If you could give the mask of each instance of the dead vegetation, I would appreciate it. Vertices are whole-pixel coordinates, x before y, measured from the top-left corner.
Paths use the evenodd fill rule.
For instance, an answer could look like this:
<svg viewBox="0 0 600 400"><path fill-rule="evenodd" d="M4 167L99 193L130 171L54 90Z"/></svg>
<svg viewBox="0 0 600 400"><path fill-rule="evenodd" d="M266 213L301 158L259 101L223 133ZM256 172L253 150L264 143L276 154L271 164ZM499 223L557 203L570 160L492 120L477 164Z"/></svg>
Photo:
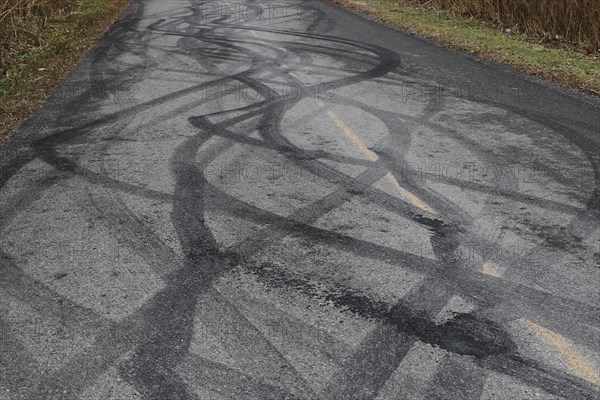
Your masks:
<svg viewBox="0 0 600 400"><path fill-rule="evenodd" d="M77 0L0 0L0 73L4 74L22 58L22 51L29 49L42 47L46 41L48 23L52 19L60 18L72 11L77 4Z"/></svg>
<svg viewBox="0 0 600 400"><path fill-rule="evenodd" d="M532 37L540 38L540 42L569 42L587 53L597 52L600 48L600 0L409 0L416 5L445 10L482 20L487 20L499 23L516 33L523 33Z"/></svg>
<svg viewBox="0 0 600 400"><path fill-rule="evenodd" d="M14 128L17 123L35 111L61 80L93 44L99 35L106 29L129 2L128 0L0 0L0 144Z"/></svg>

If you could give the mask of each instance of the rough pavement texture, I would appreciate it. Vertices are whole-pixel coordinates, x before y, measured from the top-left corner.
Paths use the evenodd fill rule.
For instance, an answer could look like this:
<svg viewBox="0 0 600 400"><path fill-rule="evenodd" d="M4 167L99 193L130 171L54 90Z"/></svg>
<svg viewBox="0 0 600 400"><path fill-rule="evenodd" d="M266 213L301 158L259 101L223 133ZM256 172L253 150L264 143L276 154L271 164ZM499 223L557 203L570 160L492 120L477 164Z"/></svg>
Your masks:
<svg viewBox="0 0 600 400"><path fill-rule="evenodd" d="M24 123L0 153L0 399L468 399L593 399L599 397L600 218L600 101L525 77L508 67L489 64L385 27L319 1L258 2L136 1L69 77L41 111Z"/></svg>

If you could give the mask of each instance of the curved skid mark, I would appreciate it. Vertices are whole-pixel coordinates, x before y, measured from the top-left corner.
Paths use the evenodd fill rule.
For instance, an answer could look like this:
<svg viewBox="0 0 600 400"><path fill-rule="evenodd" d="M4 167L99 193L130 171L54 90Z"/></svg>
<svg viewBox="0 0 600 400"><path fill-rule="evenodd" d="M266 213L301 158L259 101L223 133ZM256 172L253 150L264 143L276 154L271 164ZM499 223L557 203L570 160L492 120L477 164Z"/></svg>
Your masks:
<svg viewBox="0 0 600 400"><path fill-rule="evenodd" d="M482 146L433 122L431 117L445 108L443 103L430 101L416 117L386 112L342 96L334 97L344 105L362 110L382 122L388 131L389 151L376 152L369 149L341 118L330 109L325 112L361 151L367 160L321 151L308 151L294 145L281 130L281 122L315 87L299 78L312 72L330 79L324 83L338 89L384 78L396 81L411 80L401 68L400 55L379 46L324 34L334 26L328 15L308 1L300 4L302 10L316 12L316 18L300 31L267 28L233 21L232 15L203 15L200 2L171 8L168 13L143 14L143 1L139 1L91 55L90 72L95 91L86 89L65 107L65 120L76 121L78 102L93 97L97 101L118 87L111 84L120 68L139 78L118 77L124 89L158 65L151 52L178 55L173 64L191 77L190 86L130 107L124 106L67 129L58 130L32 142L1 163L0 188L35 159L82 179L93 203L91 214L104 216L104 223L134 252L161 274L167 286L119 325L57 295L21 271L13 259L1 253L1 285L11 295L50 315L65 315L65 325L95 333L96 342L87 354L73 359L25 393L32 399L64 391L64 398L75 398L110 366L118 365L121 376L147 399L196 399L195 380L218 393L224 387L233 398L297 398L319 398L280 352L237 308L235 303L222 297L211 285L237 265L272 287L292 288L310 298L325 298L341 309L377 323L320 397L374 399L416 341L425 342L453 354L438 369L439 384L430 388L429 397L479 398L487 370L503 373L553 394L576 398L593 398L598 393L587 382L522 357L502 325L483 316L490 309L507 321L531 307L558 321L560 312L586 316L590 322L598 322L598 308L500 279L493 273L474 274L457 254L461 242L472 239L465 211L424 184L410 179L400 185L397 176L411 145L411 128L421 124L453 137L482 160L491 159ZM387 304L332 279L328 292L316 287L302 270L291 276L251 262L252 256L281 241L285 235L299 235L341 251L395 264L424 275L421 285L398 304ZM251 146L264 153L276 152L289 162L336 186L330 193L283 217L238 200L208 182L198 164L198 157L208 164L235 146ZM178 117L187 119L198 132L181 143L169 158L175 185L174 193L153 190L91 171L75 157L59 155L61 147L87 142L102 128L106 142L99 146L99 158L120 144L117 140L129 125L143 132ZM311 226L317 219L347 203L355 195L430 230L435 261ZM512 111L568 137L587 155L595 174L595 190L585 209L517 193L518 188L498 180L492 188L447 177L444 182L451 185L575 215L568 228L593 233L599 226L590 223L580 228L582 220L597 218L599 206L598 146L577 131L543 115L497 103L500 108ZM200 314L206 320L234 325L242 337L227 337L226 344L236 351L249 354L241 372L190 354L189 348L194 332L194 317ZM180 256L123 203L120 192L172 204L171 218L184 253ZM195 116L187 114L215 99L195 99L162 114L160 107L200 95L208 88L236 81L263 96L251 104ZM222 250L204 217L208 209L262 225L255 236ZM7 202L14 215L26 211L49 187L61 184L62 176L50 174L33 182ZM473 302L480 310L436 324L433 319L455 293ZM266 383L251 373L254 358L260 365L286 365L286 372L274 373L277 384ZM283 79L299 86L301 95L293 100L269 87ZM385 176L412 206L372 186ZM323 161L362 166L366 169L354 178ZM589 368L566 355L573 372L597 383ZM538 332L566 354L574 354L563 337ZM474 390L466 394L464 385L452 393L443 391L461 378ZM14 357L25 357L26 351L13 340L8 344ZM475 367L461 373L462 356L474 357ZM143 60L140 64L124 62L119 55L127 52ZM176 40L176 46L152 45L156 38ZM217 78L199 84L192 80L208 74ZM202 148L211 138L220 138L217 146ZM9 373L16 377L20 365L9 365ZM4 225L11 219L7 210L1 213ZM322 56L344 65L322 63ZM134 118L144 118L144 123L134 126ZM189 26L183 31L177 31L182 22ZM480 245L496 245L480 238ZM262 139L248 136L256 130ZM525 262L534 262L535 250ZM213 314L207 304L218 305ZM302 73L291 72L289 64ZM478 98L481 104L495 105Z"/></svg>

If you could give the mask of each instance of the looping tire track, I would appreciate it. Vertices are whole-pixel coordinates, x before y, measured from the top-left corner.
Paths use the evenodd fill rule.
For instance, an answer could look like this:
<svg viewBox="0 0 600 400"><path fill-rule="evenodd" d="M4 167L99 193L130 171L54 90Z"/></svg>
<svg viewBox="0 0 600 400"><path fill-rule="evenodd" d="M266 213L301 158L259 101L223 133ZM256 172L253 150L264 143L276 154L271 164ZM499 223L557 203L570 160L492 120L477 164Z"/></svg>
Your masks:
<svg viewBox="0 0 600 400"><path fill-rule="evenodd" d="M96 344L91 351L100 361L88 362L88 357L78 357L48 378L37 382L31 373L27 378L32 387L24 393L30 398L41 398L50 393L60 391L62 398L75 398L109 366L118 362L119 374L147 399L197 399L191 387L174 371L187 356L193 332L193 317L199 296L220 297L211 287L214 280L239 266L270 286L293 289L309 297L322 298L362 318L377 320L380 326L360 347L359 353L390 354L375 378L361 375L362 365L347 364L341 376L334 377L329 388L324 391L326 398L353 398L360 386L360 398L375 398L414 342L421 341L459 355L471 355L482 369L508 374L551 394L591 399L598 393L586 382L522 356L503 327L479 314L465 314L438 325L431 319L455 292L468 296L484 310L506 300L502 289L482 298L480 292L491 287L490 283L470 276L456 253L461 241L470 238L460 208L415 181L407 181L408 188L446 212L447 220L430 219L397 198L372 187L389 169L394 173L410 147L410 131L397 122L411 120L411 116L383 112L356 101L337 96L339 103L356 107L382 121L401 152L388 157L383 153L380 162L366 163L366 171L354 178L319 161L337 156L322 152L312 154L290 142L280 131L281 121L294 105L311 94L310 86L285 74L280 65L297 52L306 69L311 67L312 60L305 45L291 40L258 39L247 36L248 28L267 34L316 41L311 52L350 58L369 52L378 63L359 73L325 82L331 87L342 88L401 71L401 57L387 49L318 33L325 21L317 19L303 32L232 25L225 16L197 30L195 21L202 18L191 5L191 14L168 21L156 21L144 31L136 31L137 18L128 16L107 37L143 44L153 35L172 35L220 48L224 51L201 54L215 60L251 60L251 65L246 70L177 92L165 97L110 114L81 126L57 132L35 142L2 170L2 185L33 160L40 159L58 170L83 178L97 213L108 217L106 223L138 254L148 253L147 260L163 270L166 286L125 322L114 324L80 306L67 300L24 274L10 256L2 254L2 286L29 302L22 292L26 287L49 299L59 297L67 311L67 323L97 329ZM236 81L258 92L265 100L234 112L246 113L222 120L232 110L223 110L213 115L188 115L190 125L199 132L179 145L171 158L171 169L176 182L173 194L149 190L88 171L72 159L56 152L63 144L82 139L91 131L115 123L127 125L129 117L213 85ZM269 269L252 261L252 256L278 240L281 232L296 234L368 257L391 257L404 265L407 257L416 263L413 267L428 275L414 294L398 304L388 304L334 282L322 282L333 287L324 294L312 284L308 276ZM195 160L207 139L219 137L227 143L202 155L205 160L216 159L235 143L276 150L289 162L337 186L335 191L284 218L232 197L206 180ZM318 218L350 201L356 193L385 209L427 227L432 232L431 245L438 258L436 263L311 226ZM160 200L172 204L171 218L184 254L180 260L120 199L119 192ZM255 238L221 250L203 215L208 208L273 225ZM585 210L577 212L568 229L577 229L582 220L598 213L598 171L596 145L581 138L576 143L588 157L595 173L596 189ZM257 74L267 71L275 78L292 81L301 88L301 96L291 101L267 86ZM115 60L103 57L115 49L107 45L95 49L94 82L103 93L110 89L102 75ZM285 379L294 389L279 395L291 398L301 391L304 398L319 397L291 366ZM15 211L21 212L47 189L61 181L62 176L51 176L21 195L30 203L21 203ZM593 317L597 308L548 295L542 299L568 310L580 307ZM430 119L442 106L432 103L412 124L436 124ZM261 140L232 132L232 126L249 122L246 132L259 131ZM525 116L560 133L566 129L540 116ZM285 365L285 357L263 338L264 350ZM440 297L432 309L416 311L422 298ZM198 63L219 76L219 68L198 58ZM256 329L239 314L242 327L249 332ZM485 151L473 142L467 144L483 158ZM142 16L142 2L137 2L131 13ZM188 33L174 30L182 22L189 24ZM346 46L346 56L332 51L338 45ZM502 194L511 195L516 187L499 188ZM126 361L119 361L123 351L134 352ZM483 375L474 378L473 386L482 385ZM261 48L273 57L263 55L248 47ZM169 118L182 118L177 109ZM460 380L461 370L455 370L453 377ZM383 340L388 342L382 347L372 347ZM44 305L50 315L58 312ZM125 228L120 227L120 218L125 218ZM115 349L101 356L107 347Z"/></svg>

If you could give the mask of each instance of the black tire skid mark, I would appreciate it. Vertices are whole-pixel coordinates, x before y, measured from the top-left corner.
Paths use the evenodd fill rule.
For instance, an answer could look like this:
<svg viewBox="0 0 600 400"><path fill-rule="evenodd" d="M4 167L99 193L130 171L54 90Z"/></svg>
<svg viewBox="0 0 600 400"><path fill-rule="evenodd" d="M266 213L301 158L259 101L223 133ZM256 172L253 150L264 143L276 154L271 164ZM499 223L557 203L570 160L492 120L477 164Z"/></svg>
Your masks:
<svg viewBox="0 0 600 400"><path fill-rule="evenodd" d="M599 221L595 216L596 212L593 207L596 201L597 190L590 199L585 209L581 209L530 196L519 195L518 188L504 187L497 185L498 189L491 192L500 194L508 199L519 202L523 200L541 207L551 207L574 215L567 227L567 232L584 227L583 236L590 234L597 230L600 225L591 221ZM471 244L481 248L493 248L498 258L492 261L504 262L512 266L512 270L518 270L520 275L526 278L535 280L535 276L527 273L527 266L538 265L542 270L547 262L546 258L544 264L540 264L540 255L542 246L537 246L521 256L516 260L512 258L508 259L501 254L507 254L497 244L472 235L467 232L461 232L461 242ZM589 158L596 176L598 167L594 162L589 150L585 150L580 146L584 145L593 152L594 145L570 128L553 123L545 117L536 116L513 107L505 107L503 108L513 112L568 138L562 131L568 132L577 138L575 145L583 151ZM446 131L452 137L457 137L456 132L446 130L438 124L430 123L439 130ZM565 330L564 324L553 324L559 330ZM496 103L483 101L482 103L498 107ZM519 182L513 175L508 182ZM599 321L597 315L591 318L595 321ZM501 163L498 158L494 157L494 162ZM561 261L554 256L555 263ZM554 314L548 311L547 316ZM478 146L472 141L472 146ZM464 186L474 186L468 184Z"/></svg>
<svg viewBox="0 0 600 400"><path fill-rule="evenodd" d="M255 90L262 90L263 97L267 98L274 94L268 92L270 90L263 85L259 83L258 87L255 83ZM340 392L339 390L340 386L335 384L334 391L338 397L343 398L347 393L351 393L351 391L346 391ZM264 131L268 131L269 127L278 126L278 121L273 124L270 123L273 118L273 115L266 115L266 118L269 123ZM318 215L322 215L324 210L320 208L316 208L316 211L312 211ZM393 368L389 368L389 374L394 371L397 366L397 362L393 362ZM284 139L282 144L288 147L292 145ZM380 354L392 354L388 350L384 349ZM193 124L199 127L201 121L195 120ZM270 142L273 142L273 136L264 139ZM245 83L251 86L253 82L246 80ZM379 378L380 382L384 382L387 380L387 376L383 380ZM378 338L376 337L374 341L379 342ZM368 352L373 349L367 349ZM281 115L284 113L282 109ZM381 176L378 176L377 179L378 180ZM400 356L400 360L404 356ZM405 348L409 348L406 345ZM353 393L356 395L357 392ZM383 347L388 347L387 345ZM277 143L280 144L282 143Z"/></svg>
<svg viewBox="0 0 600 400"><path fill-rule="evenodd" d="M350 393L354 393L355 397L357 394L359 397L364 395L364 387L363 387L363 391L356 392L351 389L358 386L365 386L360 384L365 382L360 382L355 380L356 385L349 388L349 390L344 390L340 391L340 388L344 385L334 385L331 394L335 393L339 398L343 398ZM318 207L311 206L311 213L319 215L324 214L324 211L328 211L328 209L331 209L331 206L324 210L322 208ZM386 349L380 353L383 354L393 354L393 352L390 352L388 346L384 346ZM375 343L381 343L380 337L375 337L374 340ZM388 371L389 374L395 370L395 368L390 368ZM385 379L379 381L384 383L387 379L387 376ZM383 175L379 175L375 180L378 180ZM394 363L392 363L392 366L398 366ZM198 121L196 121L196 126L198 126ZM366 350L369 351L372 349L367 348ZM352 366L356 368L356 364ZM400 353L405 354L405 351ZM405 348L409 348L406 345ZM402 356L398 357L401 359ZM364 347L363 346L363 350L365 350ZM334 204L335 206L335 201ZM376 358L378 357L373 357Z"/></svg>
<svg viewBox="0 0 600 400"><path fill-rule="evenodd" d="M375 398L380 390L391 375L397 368L415 340L411 338L403 338L401 345L397 342L389 340L389 330L384 326L380 326L359 345L355 358L350 359L342 372L333 378L330 387L324 391L328 397L343 399L344 398ZM437 226L430 241L434 251L443 264L454 265L449 269L455 269L456 262L452 257L458 245L457 241L448 241L447 227L440 230ZM395 128L387 119L381 118L380 112L374 112L373 114L385 123L391 136L410 138L402 128L397 133ZM371 360L383 359L387 361L379 365L378 373L373 373L373 364L370 369L363 363L357 362L357 360L365 360L364 353L371 354ZM424 290L428 291L430 296L435 296L432 286L422 286ZM460 380L461 371L457 369L454 373L456 379ZM409 146L405 144L400 149L408 151ZM450 299L450 295L446 293L446 300ZM286 144L291 145L287 140L283 139ZM320 215L322 210L316 208ZM378 176L374 183L382 176ZM365 371L372 371L366 375ZM278 123L272 126L278 127ZM429 283L426 280L423 284Z"/></svg>
<svg viewBox="0 0 600 400"><path fill-rule="evenodd" d="M385 124L390 134L387 139L383 150L373 149L379 158L377 163L386 170L391 172L393 176L409 190L414 193L428 204L433 204L434 208L442 215L446 216L443 224L432 218L424 225L439 228L445 224L447 229L452 224L456 224L468 219L465 213L461 209L425 187L418 179L411 179L409 174L404 173L404 166L406 162L404 157L408 151L411 142L410 133L414 127L404 121L403 116L396 113L380 110L360 102L338 96L336 98L337 103L360 109L376 117ZM426 218L420 209L415 216L421 222Z"/></svg>
<svg viewBox="0 0 600 400"><path fill-rule="evenodd" d="M351 373L346 380L350 385L332 385L331 394L335 393L336 398L375 398L383 386L398 367L412 346L417 342L417 338L396 332L397 338L402 345L397 351L398 341L388 340L389 330L385 324L376 329L361 345L360 349L357 353L368 351L373 348L377 349L375 357L387 358L386 369L377 374L364 376L363 366L354 362L348 364ZM459 244L452 232L457 230L456 224L447 223L430 228L433 234L430 239L431 245L437 260L445 267L445 274L452 274L454 270L460 267L455 255ZM416 290L422 291L421 298L437 298L441 300L433 303L425 302L419 304L431 317L436 315L450 299L452 293L447 290L438 292L439 288L434 283L432 275L420 282ZM391 127L389 122L385 122L389 129L391 142L386 148L392 147L401 150L395 152L401 163L410 146L410 136L407 129L401 129L396 132ZM461 215L461 213L448 213L448 207L440 207L441 199L437 196L433 196L424 190L422 186L411 180L404 179L402 183L410 190L428 203L433 204L436 209L444 211L444 215ZM391 166L387 157L381 157L381 153L376 151L381 158L380 162L396 177L401 176L395 165ZM463 369L454 369L446 373L452 375L454 381L463 381ZM360 108L385 121L385 117L380 112L373 110L366 110L371 107L364 106ZM346 387L342 395L335 392L335 386ZM362 375L366 380L359 381L353 375ZM418 307L419 303L409 305L411 309ZM423 112L424 115L430 107L429 103ZM476 384L483 387L483 381Z"/></svg>
<svg viewBox="0 0 600 400"><path fill-rule="evenodd" d="M458 242L454 241L448 246L447 240L439 240L440 232L436 232L436 234L432 239L432 244L436 253L446 259L445 261L450 261L446 255L453 254L458 246ZM352 397L357 396L364 396L363 392L358 392L354 389L359 386L365 386L363 381L363 385L359 384L355 386L347 387L348 390L339 391L340 385L335 385L331 394L334 393L341 398L351 395ZM389 368L384 376L378 376L375 384L379 389L395 369ZM380 356L392 354L394 353L389 351L391 346L384 346L379 351ZM275 123L269 125L264 131L268 133L271 130L276 130L280 121L275 120ZM397 366L407 352L401 351L398 357L394 360L393 365ZM255 87L255 90L262 89L263 97L269 95L268 90L263 84L259 87ZM279 134L275 137L280 140L284 144L290 146L291 144ZM264 140L273 141L275 135L271 135ZM380 343L382 339L375 336L374 343ZM267 119L270 122L275 119L273 115L269 115ZM371 394L373 397L377 394L378 390L374 390ZM349 373L360 373L361 365L359 369ZM281 110L280 116L286 111ZM460 370L455 373L460 376ZM369 342L366 346L373 346ZM356 364L351 366L356 369ZM394 65L391 70L396 69ZM252 82L246 82L248 85ZM363 352L366 349L362 347ZM341 82L346 78L342 78ZM320 212L322 210L316 209ZM377 69L378 67L373 68Z"/></svg>
<svg viewBox="0 0 600 400"><path fill-rule="evenodd" d="M332 303L337 307L358 315L364 318L378 320L393 327L403 334L455 354L469 357L481 368L510 376L522 382L542 389L551 394L568 398L587 399L596 399L597 389L588 382L520 355L509 334L495 322L469 314L461 314L437 326L425 313L416 312L402 301L395 305L391 305L375 300L352 288L341 288L339 284L332 284L327 291L322 288L326 283L321 281L317 288L310 278L297 274L293 274L262 264L245 265L245 269L269 285L288 289L293 288L310 297L324 300Z"/></svg>
<svg viewBox="0 0 600 400"><path fill-rule="evenodd" d="M446 200L438 194L426 188L420 181L413 179L409 176L403 176L402 183L410 190L426 202L433 205L435 209L443 215L452 216L453 222L446 226L443 234L439 231L431 238L432 246L438 260L443 264L448 265L447 274L451 274L456 270L462 267L462 261L457 253L460 242L457 237L458 232L465 229L464 223L470 220L458 206ZM486 375L480 369L476 372L469 369L449 367L443 364L438 367L437 375L442 376L448 379L434 379L429 390L432 398L438 398L438 390L445 390L454 386L447 382L461 382L461 386L455 388L461 391L451 395L445 394L446 398L467 398L478 399L483 389ZM383 153L376 151L382 162L396 177L401 176L403 163L405 163L404 154L396 150L405 146L406 139L399 135L391 135ZM440 101L430 100L418 116L414 118L417 122L410 123L406 121L401 121L413 130L419 122L428 120L438 112L444 110L444 98ZM424 289L427 298L436 296L436 289L435 281L436 277L431 276L419 285L419 289ZM445 289L443 301L436 304L434 309L428 309L432 313L439 312L452 295ZM351 101L352 105L365 109L369 109L373 115L379 112L356 101ZM399 357L397 366L403 360ZM416 305L412 304L410 308L414 309ZM476 153L481 156L481 150ZM388 153L391 149L393 156ZM417 341L413 339L413 343Z"/></svg>
<svg viewBox="0 0 600 400"><path fill-rule="evenodd" d="M556 116L530 110L521 109L513 105L505 104L501 107L512 112L549 128L577 147L587 158L594 172L594 176L595 182L592 195L589 199L587 205L586 213L581 216L581 220L592 217L600 221L600 145L596 142L587 137L579 130L574 127L579 124L566 124L556 120ZM480 100L480 102L486 104L494 106L500 106L497 102L489 100ZM586 128L590 130L594 128Z"/></svg>
<svg viewBox="0 0 600 400"><path fill-rule="evenodd" d="M261 83L257 83L249 78L236 77L238 79L262 93L263 97L268 98L276 98L277 94ZM262 125L264 125L263 130L268 132L272 127L276 127L277 123L271 123L274 114L278 111L275 107L281 108L286 107L284 101L281 105L277 104L273 108L269 108L263 119ZM301 150L292 145L290 142L278 135L279 145L293 149L295 153L301 151ZM206 126L206 118L199 119L195 118L190 121L196 126L198 127L203 126L206 130L212 127ZM378 70L386 67L382 67L386 64L386 60L381 62L367 74L373 73L374 74L388 72L386 71L382 72ZM349 81L344 78L337 81L340 82ZM388 57L390 53L387 50L385 52ZM327 167L321 164L322 169ZM273 139L266 141L272 143ZM393 65L391 68L386 68L393 69Z"/></svg>
<svg viewBox="0 0 600 400"><path fill-rule="evenodd" d="M64 131L63 133L63 137L60 139L63 139L64 141L65 137L64 136L67 136L67 140L70 136L72 136L74 132L71 130L67 132L66 131L67 135L64 135ZM43 144L47 144L48 140L47 139L40 142ZM50 393L47 391L41 391L44 393ZM25 164L26 161L21 163L22 165ZM23 291L24 294L27 291ZM18 170L16 167L15 170ZM51 389L50 392L53 392ZM60 393L63 393L61 390ZM38 154L40 153L39 151ZM103 120L102 122L104 122ZM62 302L62 299L61 300Z"/></svg>
<svg viewBox="0 0 600 400"><path fill-rule="evenodd" d="M397 371L405 357L418 341L416 337L407 334L386 323L380 323L362 340L354 354L346 362L344 371L334 377L326 391L327 398L342 399L375 399L393 374ZM446 305L451 296L446 288L436 284L430 277L423 279L404 297L404 301L410 309L416 310L431 319Z"/></svg>
<svg viewBox="0 0 600 400"><path fill-rule="evenodd" d="M153 298L147 315L149 331L141 344L137 347L133 356L119 367L120 374L144 397L154 399L192 399L197 398L182 380L173 370L187 352L193 333L193 317L199 293L206 289L226 261L219 257L217 245L210 231L204 223L203 208L203 193L204 181L191 164L190 160L203 140L197 137L192 137L179 145L172 159L172 169L176 180L176 184L172 215L172 219L184 253L184 265L169 278L165 288Z"/></svg>
<svg viewBox="0 0 600 400"><path fill-rule="evenodd" d="M514 305L503 313L509 316L516 315L525 305L532 304L558 319L562 315L576 312L583 315L583 320L597 320L598 310L569 299L555 298L548 293L536 291L522 285L509 282L503 286L499 287L495 279L485 276L474 277L466 271L462 271L454 276L448 276L446 268L439 263L435 263L409 254L361 241L356 239L322 230L288 219L267 213L245 204L236 205L235 200L217 196L214 201L220 204L214 207L218 210L222 204L227 204L227 212L240 218L246 218L260 224L269 224L271 229L289 234L301 235L311 240L317 241L353 254L381 261L398 263L409 269L422 274L429 274L434 281L485 308L493 307L502 304L508 296L512 296ZM240 245L240 253L244 254L244 246Z"/></svg>
<svg viewBox="0 0 600 400"><path fill-rule="evenodd" d="M173 219L185 253L185 268L177 273L182 280L168 290L160 292L167 298L160 301L173 298L190 291L192 287L181 287L183 282L194 281L197 285L194 291L185 297L186 304L191 303L182 311L180 303L170 309L172 313L175 308L185 319L185 327L179 323L176 330L183 345L174 348L171 339L172 333L172 315L168 316L167 320L159 321L157 325L162 327L164 339L153 339L140 348L129 364L121 366L121 374L127 377L139 391L153 398L186 398L192 395L182 381L171 372L185 354L193 332L193 319L191 320L199 292L204 289L221 273L218 259L220 258L218 247L209 229L205 224L202 206L205 180L201 173L192 162L195 154L206 139L205 135L196 135L179 146L172 162L177 183L174 196ZM152 318L161 311L156 309L151 314ZM201 264L205 269L197 269ZM180 331L186 332L182 337ZM207 257L215 258L207 261Z"/></svg>
<svg viewBox="0 0 600 400"><path fill-rule="evenodd" d="M404 210L402 213L423 224L429 227L437 227L443 225L437 221L432 220L417 213L417 209L384 192L372 188L369 183L362 183L330 167L315 160L315 157L307 156L303 155L303 150L296 147L286 139L277 138L280 139L273 145L273 141L267 139L265 142L271 144L264 147L277 147L287 150L283 154L289 159L293 161L299 166L311 173L332 183L340 184L344 184L349 192L357 192L373 201L384 208L396 213L400 210ZM190 120L195 126L205 128L213 132L216 130L219 135L227 137L235 137L231 133L223 129L219 124L215 124L211 127L203 118L194 117ZM373 183L380 179L385 173L382 175L375 175L373 180L370 183ZM372 163L373 170L379 170L383 172L382 168L377 166L376 163ZM255 144L259 145L259 141L251 141ZM250 140L239 139L242 141L250 142ZM271 129L271 125L267 125L267 129Z"/></svg>
<svg viewBox="0 0 600 400"><path fill-rule="evenodd" d="M574 229L583 225L590 227L590 224L582 224L583 220L589 219L595 212L589 208L596 202L595 195L591 198L585 210L569 207L558 203L536 198L531 196L519 196L516 177L512 173L508 180L508 187L504 187L505 183L498 181L493 185L493 189L484 189L483 192L501 193L506 197L517 198L513 200L525 200L540 206L549 205L561 210L566 209L570 209L578 213L569 225L568 229ZM476 153L483 154L484 150L472 140L467 140L459 135L456 131L446 129L436 123L425 121L420 121L424 124L432 126L439 130L456 139L460 139L463 144L466 140ZM529 252L519 264L520 265L533 262L537 263L537 255L539 247ZM529 118L539 124L558 132L557 127L550 124L537 118ZM466 242L471 243L476 242L483 246L484 244L477 238L471 238L468 234ZM507 167L498 157L493 157L491 161L497 165L501 165ZM594 226L593 231L586 230L586 234L590 234L599 228ZM485 245L487 247L492 247L496 245L488 241ZM452 212L453 215L461 215L455 208ZM467 182L463 187L471 186L472 187L478 185L469 185ZM592 144L589 141L585 143L589 146ZM595 172L598 166L593 165ZM512 172L511 168L504 169ZM417 119L406 116L410 119Z"/></svg>
<svg viewBox="0 0 600 400"><path fill-rule="evenodd" d="M269 225L270 229L279 230L286 233L299 235L357 255L386 262L402 263L403 267L420 274L428 274L432 277L437 277L436 282L440 283L484 308L499 304L507 298L512 296L512 301L517 304L513 310L518 310L522 305L532 304L548 313L557 315L573 313L581 313L583 320L595 322L598 317L598 308L573 300L553 295L547 292L536 290L520 284L506 281L502 286L497 286L497 280L482 274L474 275L467 271L460 271L451 277L446 274L446 267L437 261L427 259L414 255L315 227L292 219L273 214L224 194L216 187L214 193L214 205L208 204L208 208L222 209L231 215L250 220L258 224Z"/></svg>
<svg viewBox="0 0 600 400"><path fill-rule="evenodd" d="M467 271L462 271L455 276L448 276L446 267L442 263L420 262L418 257L412 257L408 254L379 246L352 238L319 229L309 225L302 224L292 219L282 217L260 210L241 202L237 205L236 200L229 197L223 197L221 193L214 201L227 205L227 212L237 216L253 220L257 223L270 224L272 229L282 229L290 234L295 232L353 253L384 261L393 260L397 262L411 260L406 267L420 273L430 272L431 275L438 277L438 281L456 290L462 295L484 307L489 307L504 300L512 294L515 301L524 304L530 303L547 310L549 314L553 308L556 314L573 312L577 310L589 319L598 320L598 309L573 300L558 297L545 292L540 292L519 284L507 282L505 287L499 287L495 284L496 280L485 276L474 277Z"/></svg>
<svg viewBox="0 0 600 400"><path fill-rule="evenodd" d="M480 185L465 183L460 186L485 192L497 193L516 201L523 201L535 204L541 207L550 207L565 212L577 214L568 227L569 231L575 230L579 231L579 236L586 236L598 229L598 225L590 221L599 220L594 208L598 201L598 162L597 158L598 146L575 130L573 126L566 126L559 122L554 122L552 116L537 112L525 111L515 106L510 106L486 99L472 99L477 102L510 111L550 129L568 139L586 154L594 170L596 186L585 210L544 199L536 198L532 196L523 195L518 192L518 182L510 167L503 169L512 173L508 178L509 185L506 189L501 182L496 182L491 190ZM525 257L518 262L519 266L526 264L537 263L540 247L535 247ZM489 242L483 243L476 238L466 238L469 243L477 242L480 247L495 247L494 243ZM446 129L436 124L436 129L445 131L448 136L458 138L457 132ZM480 147L474 142L470 140L470 146L481 154L483 149L477 149ZM493 162L504 167L508 167L497 157L493 157ZM450 179L454 183L459 184L458 180ZM573 125L583 127L583 123ZM510 182L517 182L517 185L511 185ZM529 274L528 279L536 278ZM497 261L515 261L513 260L493 260ZM555 262L561 261L557 258ZM457 214L455 210L452 214ZM464 142L464 138L460 139Z"/></svg>
<svg viewBox="0 0 600 400"><path fill-rule="evenodd" d="M174 198L180 201L174 203L173 216L186 253L185 267L176 273L178 277L167 290L162 291L148 315L149 320L156 320L157 316L163 315L164 320L158 320L155 329L159 331L137 351L130 364L122 367L121 372L140 392L145 393L152 398L185 398L190 395L179 378L175 378L172 373L167 373L177 366L187 350L193 329L193 314L197 297L202 291L206 290L215 278L230 269L234 265L222 266L223 260L209 230L204 223L202 204L204 179L191 161L199 146L207 139L202 135L188 140L179 146L179 155L174 160L174 168L178 183ZM183 294L187 307L182 310L181 303L172 304L173 298L178 299ZM184 323L173 324L172 318L184 319ZM174 347L172 339L174 335L178 338ZM169 311L163 311L166 302Z"/></svg>
<svg viewBox="0 0 600 400"><path fill-rule="evenodd" d="M354 193L360 193L364 196L375 201L376 203L384 208L396 213L400 212L406 216L414 215L414 208L401 201L395 197L379 190L372 189L370 185L383 177L387 173L380 168L374 165L365 172L373 178L366 181L353 178L334 169L316 160L314 156L309 153L308 155L301 150L291 146L289 142L285 141L278 143L274 143L268 140L264 140L267 145L263 146L267 148L283 149L282 155L310 173L331 183L343 187L349 194ZM235 138L236 136L217 124L210 124L206 119L199 117L191 117L190 122L195 126L209 131L223 137ZM240 139L239 142L250 142L250 139ZM256 145L261 145L257 139L251 142Z"/></svg>
<svg viewBox="0 0 600 400"><path fill-rule="evenodd" d="M594 175L594 186L592 190L592 194L588 200L584 210L572 207L556 207L560 210L566 209L575 214L566 228L566 235L577 232L579 236L589 236L600 228L600 156L600 146L580 132L575 126L585 129L582 123L567 126L563 123L555 120L555 116L536 111L523 109L514 105L504 104L488 99L476 99L479 103L495 107L499 107L534 122L551 130L573 144L586 156L592 168ZM542 250L543 244L532 249L519 260L517 265L512 268L521 267L532 263L536 264ZM519 193L509 192L507 196L514 197L515 202L521 200ZM560 256L553 256L554 263L560 262ZM525 274L525 278L534 279L535 275ZM521 273L528 270L525 268L517 268ZM546 203L541 199L535 202L537 206L541 202ZM551 237L544 242L551 241Z"/></svg>

